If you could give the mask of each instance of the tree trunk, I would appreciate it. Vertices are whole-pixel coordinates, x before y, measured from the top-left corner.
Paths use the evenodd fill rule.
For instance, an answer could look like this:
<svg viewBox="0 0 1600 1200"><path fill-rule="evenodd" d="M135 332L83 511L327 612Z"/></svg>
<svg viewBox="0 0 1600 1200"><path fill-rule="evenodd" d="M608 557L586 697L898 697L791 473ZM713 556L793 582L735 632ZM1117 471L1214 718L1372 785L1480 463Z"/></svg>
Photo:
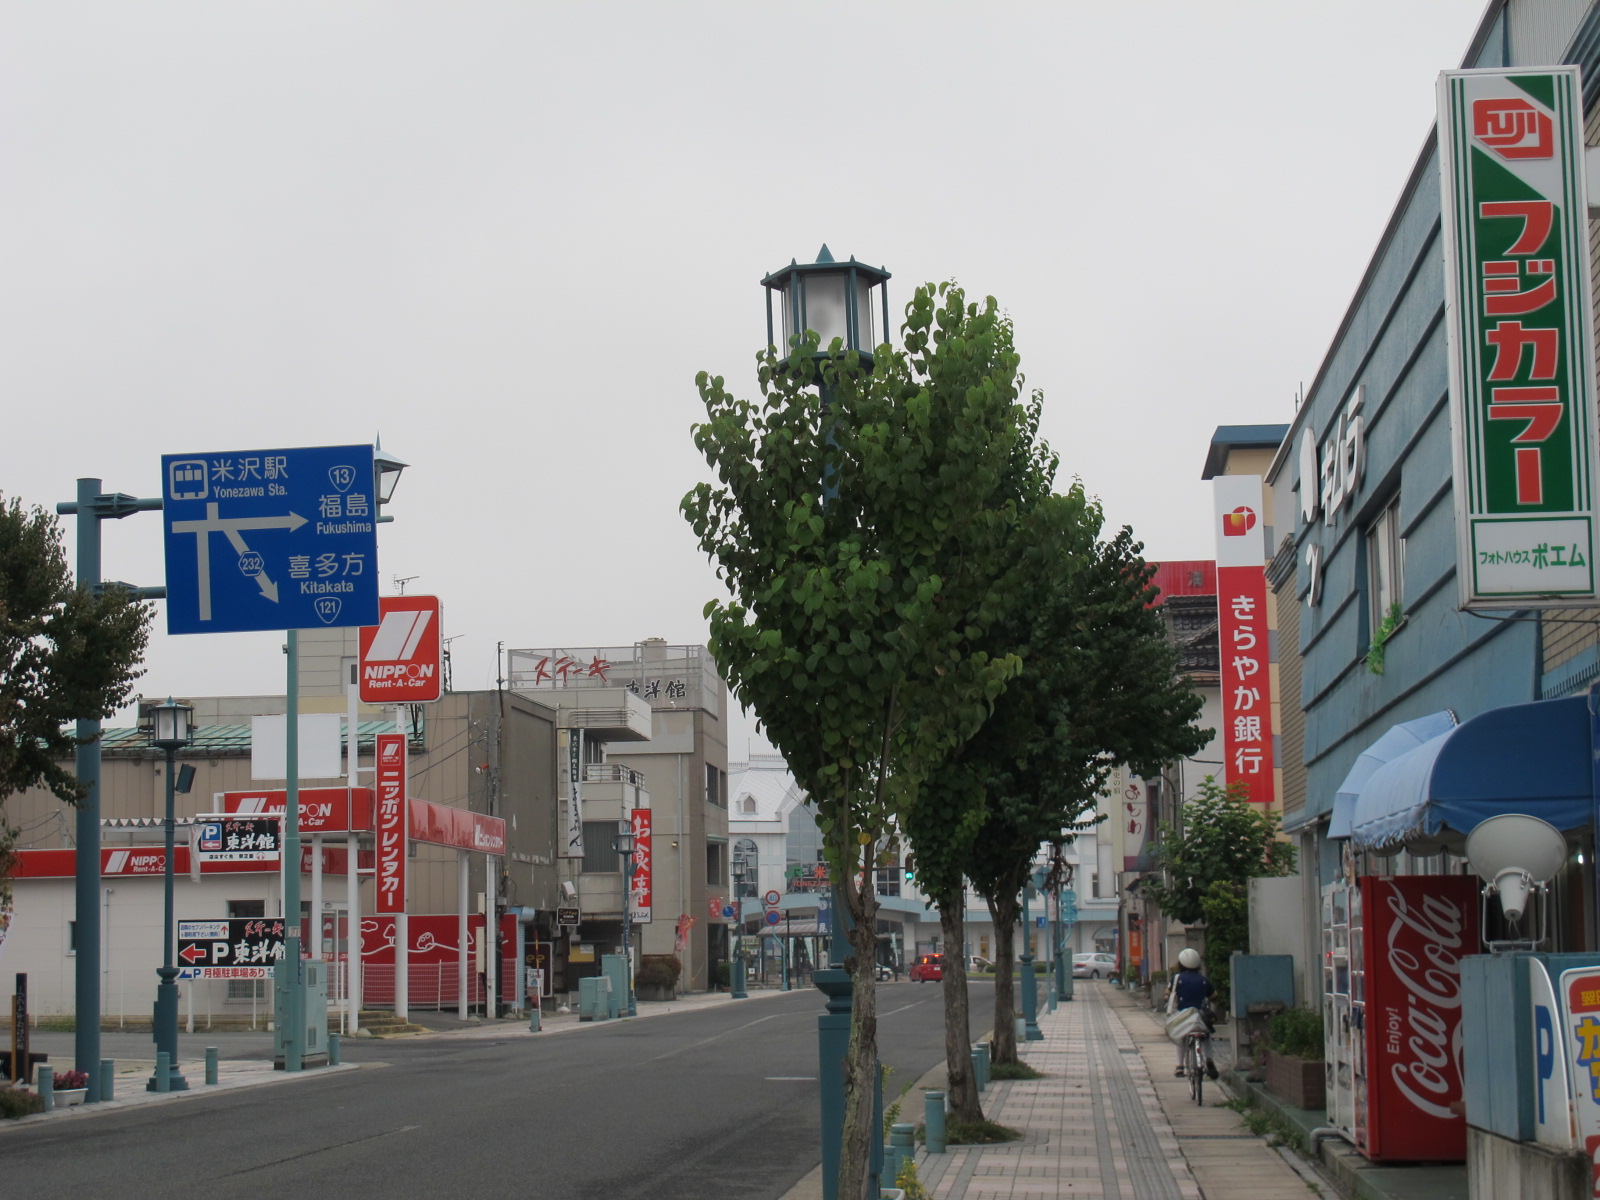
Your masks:
<svg viewBox="0 0 1600 1200"><path fill-rule="evenodd" d="M876 1041L876 934L877 906L872 867L872 851L868 846L865 857L865 886L859 886L864 872L852 870L842 882L840 892L852 922L848 934L852 954L845 964L852 974L853 987L851 1032L845 1071L845 1108L837 1193L839 1200L877 1200L869 1191L871 1154L874 1138L881 1138L881 1132L875 1128L875 1097L879 1070Z"/></svg>
<svg viewBox="0 0 1600 1200"><path fill-rule="evenodd" d="M942 939L945 948L942 981L945 1016L945 1045L947 1064L947 1093L950 1106L950 1119L965 1122L983 1121L984 1117L971 1067L971 1042L964 933L964 893L958 892L954 898L947 898L939 904Z"/></svg>
<svg viewBox="0 0 1600 1200"><path fill-rule="evenodd" d="M1014 954L1014 930L1019 914L1019 905L1015 893L1003 893L999 901L991 897L987 901L996 938L996 979L992 1044L992 1062L1017 1064L1019 1060L1015 1034L1015 1018L1018 1012L1018 1002L1013 974Z"/></svg>

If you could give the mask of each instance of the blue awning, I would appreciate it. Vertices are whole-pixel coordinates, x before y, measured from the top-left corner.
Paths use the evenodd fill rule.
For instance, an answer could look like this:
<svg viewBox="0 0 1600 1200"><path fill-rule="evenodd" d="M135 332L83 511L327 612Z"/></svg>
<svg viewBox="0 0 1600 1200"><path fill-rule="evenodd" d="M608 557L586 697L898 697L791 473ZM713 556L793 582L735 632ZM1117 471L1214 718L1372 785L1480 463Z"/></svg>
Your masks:
<svg viewBox="0 0 1600 1200"><path fill-rule="evenodd" d="M1328 834L1328 838L1349 838L1357 800L1364 786L1381 767L1437 736L1448 732L1456 726L1457 720L1453 712L1446 710L1393 725L1360 755L1336 792Z"/></svg>
<svg viewBox="0 0 1600 1200"><path fill-rule="evenodd" d="M1512 812L1538 816L1562 831L1591 823L1594 809L1591 723L1587 695L1490 709L1379 767L1362 785L1352 818L1351 841L1356 849L1391 847L1412 838L1432 838L1445 828L1464 836L1487 817Z"/></svg>

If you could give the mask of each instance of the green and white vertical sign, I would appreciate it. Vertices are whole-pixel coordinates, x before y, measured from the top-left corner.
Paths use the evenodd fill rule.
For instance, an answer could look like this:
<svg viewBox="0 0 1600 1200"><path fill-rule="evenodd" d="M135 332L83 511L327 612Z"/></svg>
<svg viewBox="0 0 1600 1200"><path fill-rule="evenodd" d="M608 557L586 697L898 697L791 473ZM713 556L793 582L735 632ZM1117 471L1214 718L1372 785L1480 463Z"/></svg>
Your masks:
<svg viewBox="0 0 1600 1200"><path fill-rule="evenodd" d="M1468 70L1443 73L1438 89L1447 325L1461 607L1466 608L1569 607L1600 603L1596 590L1595 415L1593 329L1582 131L1582 90L1577 66L1525 70Z"/></svg>

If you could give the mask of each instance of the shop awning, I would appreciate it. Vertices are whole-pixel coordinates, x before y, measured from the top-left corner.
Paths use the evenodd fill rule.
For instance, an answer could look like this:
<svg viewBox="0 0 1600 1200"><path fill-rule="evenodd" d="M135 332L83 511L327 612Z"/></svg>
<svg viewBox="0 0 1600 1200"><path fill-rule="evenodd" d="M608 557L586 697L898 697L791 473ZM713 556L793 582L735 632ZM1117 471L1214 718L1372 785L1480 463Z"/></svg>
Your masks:
<svg viewBox="0 0 1600 1200"><path fill-rule="evenodd" d="M1445 710L1392 726L1360 755L1336 792L1328 838L1348 838L1357 801L1364 786L1380 768L1430 740L1453 729L1457 723L1455 713Z"/></svg>
<svg viewBox="0 0 1600 1200"><path fill-rule="evenodd" d="M1591 723L1587 695L1496 708L1485 712L1382 765L1362 784L1352 820L1351 841L1356 849L1391 847L1415 838L1433 838L1445 829L1464 836L1487 817L1508 813L1534 814L1563 831L1592 822L1594 809Z"/></svg>

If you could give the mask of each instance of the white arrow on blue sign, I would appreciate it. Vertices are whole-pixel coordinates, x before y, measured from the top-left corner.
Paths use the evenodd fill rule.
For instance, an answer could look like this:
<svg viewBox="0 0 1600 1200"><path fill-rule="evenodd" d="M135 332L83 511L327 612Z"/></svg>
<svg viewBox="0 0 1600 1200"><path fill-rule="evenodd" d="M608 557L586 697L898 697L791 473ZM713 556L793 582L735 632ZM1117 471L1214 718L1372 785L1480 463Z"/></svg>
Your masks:
<svg viewBox="0 0 1600 1200"><path fill-rule="evenodd" d="M378 510L371 445L163 455L162 461L168 632L177 634L377 625L379 620L376 530Z"/></svg>

